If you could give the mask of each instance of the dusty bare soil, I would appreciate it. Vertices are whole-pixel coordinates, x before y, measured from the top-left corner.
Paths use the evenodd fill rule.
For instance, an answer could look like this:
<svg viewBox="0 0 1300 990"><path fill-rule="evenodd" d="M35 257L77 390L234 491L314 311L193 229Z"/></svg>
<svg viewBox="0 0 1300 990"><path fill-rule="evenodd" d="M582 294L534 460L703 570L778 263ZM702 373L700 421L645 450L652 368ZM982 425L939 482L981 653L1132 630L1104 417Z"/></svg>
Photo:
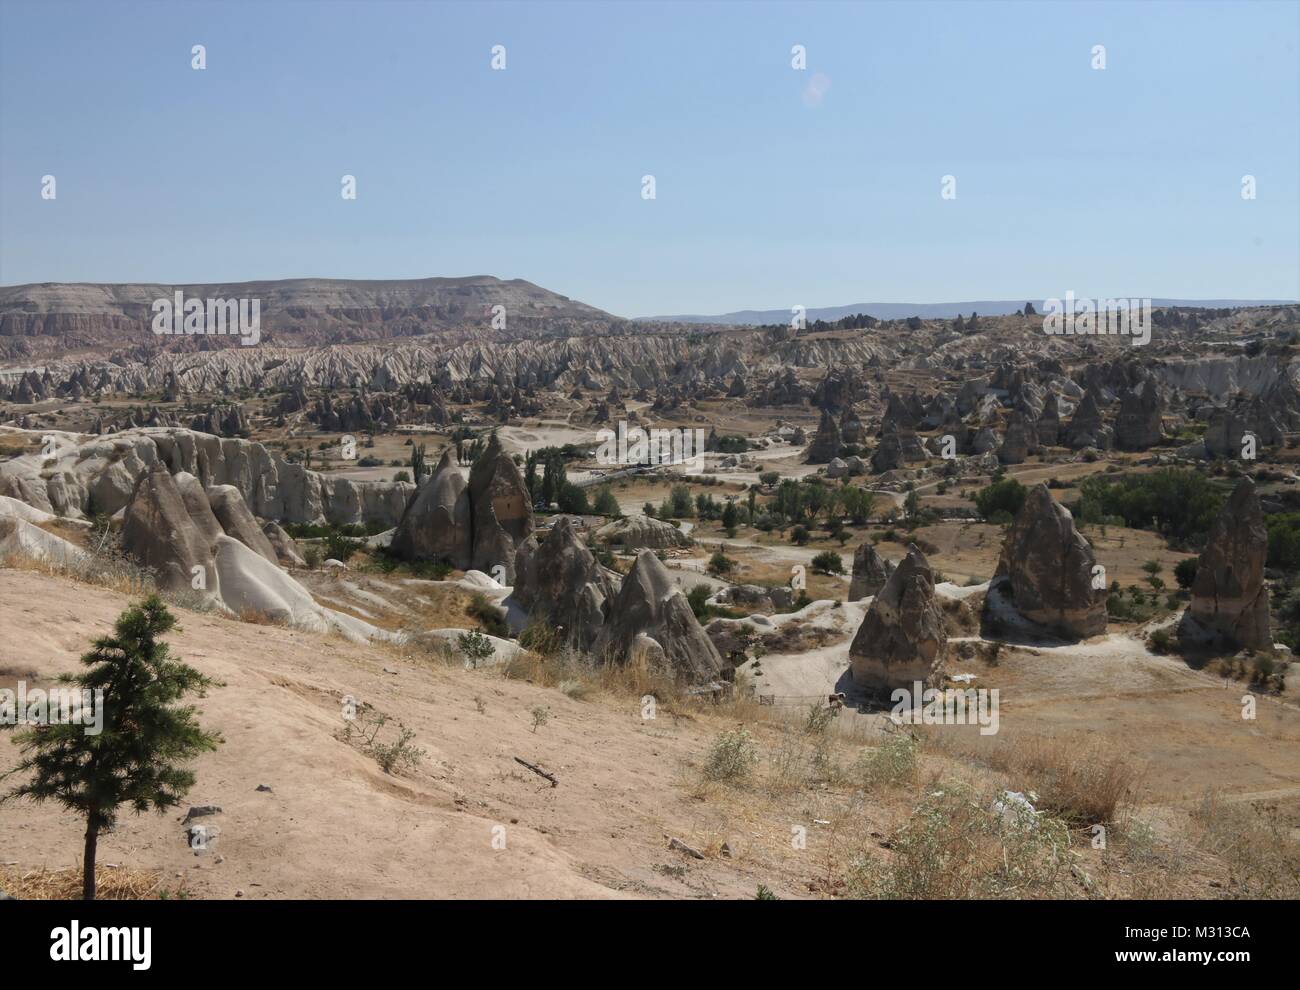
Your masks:
<svg viewBox="0 0 1300 990"><path fill-rule="evenodd" d="M670 836L694 844L712 840L714 815L678 785L726 720L665 713L644 721L635 697L574 701L558 691L506 679L496 672L460 670L286 629L179 611L181 630L170 638L175 653L223 684L200 703L202 724L223 734L224 744L195 763L199 780L186 803L220 805L224 813L205 820L221 830L209 852L197 856L188 847L179 814L122 817L117 831L100 840L101 863L162 871L164 887L198 897L306 898L469 897L748 897L760 882L789 896L799 893L798 866L781 872L737 858L696 860L667 849ZM129 603L120 594L26 571L0 570L0 615L11 632L0 659L0 686L48 686L57 675L78 669L77 658ZM81 829L66 812L23 802L0 805L0 861L24 870L68 868L79 861ZM338 739L344 695L354 696L415 730L415 744L428 752L418 770L398 776L383 773L374 760ZM542 766L561 781L555 788L514 761L515 755ZM19 757L10 733L0 736L0 763L11 767ZM551 718L534 732L531 709L548 707ZM729 833L722 840L742 849L748 837Z"/></svg>

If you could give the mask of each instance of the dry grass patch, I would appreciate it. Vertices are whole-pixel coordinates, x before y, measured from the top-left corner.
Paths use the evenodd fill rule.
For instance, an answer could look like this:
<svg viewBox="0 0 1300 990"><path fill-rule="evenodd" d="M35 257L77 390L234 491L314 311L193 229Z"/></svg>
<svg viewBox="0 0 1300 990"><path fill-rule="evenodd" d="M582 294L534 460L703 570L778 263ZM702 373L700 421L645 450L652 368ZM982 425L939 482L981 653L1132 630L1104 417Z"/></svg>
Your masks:
<svg viewBox="0 0 1300 990"><path fill-rule="evenodd" d="M1142 772L1126 761L1125 757L1099 742L1079 743L1064 738L1029 735L1010 737L989 737L972 747L968 740L957 740L944 733L930 733L940 747L1006 774L1013 789L1035 795L1035 807L1048 810L1074 827L1119 823L1130 809L1142 779Z"/></svg>
<svg viewBox="0 0 1300 990"><path fill-rule="evenodd" d="M1227 801L1219 794L1210 791L1192 813L1192 822L1198 830L1196 841L1198 848L1215 856L1228 868L1230 880L1229 896L1244 898L1300 898L1300 845L1291 826L1281 819L1277 809Z"/></svg>
<svg viewBox="0 0 1300 990"><path fill-rule="evenodd" d="M44 869L22 870L12 866L0 865L0 889L20 900L82 900L83 872L81 866L55 870ZM185 890L169 891L161 887L161 873L151 870L136 870L100 864L96 872L96 899L101 900L124 900L185 899Z"/></svg>

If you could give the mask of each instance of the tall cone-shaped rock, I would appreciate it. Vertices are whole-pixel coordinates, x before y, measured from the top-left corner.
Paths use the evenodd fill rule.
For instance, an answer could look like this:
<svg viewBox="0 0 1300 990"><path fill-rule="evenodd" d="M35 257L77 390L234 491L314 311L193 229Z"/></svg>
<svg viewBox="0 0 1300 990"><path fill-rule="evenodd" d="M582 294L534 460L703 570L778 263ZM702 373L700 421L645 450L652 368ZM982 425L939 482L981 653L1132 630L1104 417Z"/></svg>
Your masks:
<svg viewBox="0 0 1300 990"><path fill-rule="evenodd" d="M582 650L590 650L599 636L606 620L607 603L616 595L615 586L593 555L574 531L569 518L562 516L549 531L533 533L520 545L516 553L513 598L528 610L531 618L544 620L560 632L564 641Z"/></svg>
<svg viewBox="0 0 1300 990"><path fill-rule="evenodd" d="M1113 445L1114 435L1110 427L1104 424L1101 412L1093 392L1087 391L1075 411L1066 433L1066 445L1074 449L1089 447L1108 449Z"/></svg>
<svg viewBox="0 0 1300 990"><path fill-rule="evenodd" d="M807 450L806 462L811 463L828 463L837 456L841 445L841 436L839 427L835 419L827 409L823 409L818 429Z"/></svg>
<svg viewBox="0 0 1300 990"><path fill-rule="evenodd" d="M684 595L676 588L668 571L651 550L644 550L638 556L611 605L606 623L595 647L596 654L624 664L639 651L646 650L662 657L669 670L680 678L693 683L707 682L722 676L725 666L712 642L698 623Z"/></svg>
<svg viewBox="0 0 1300 990"><path fill-rule="evenodd" d="M518 467L501 446L494 431L484 452L477 457L471 469L468 488L473 526L472 567L491 573L498 564L505 568L508 581L513 582L515 550L533 531L534 525L531 501Z"/></svg>
<svg viewBox="0 0 1300 990"><path fill-rule="evenodd" d="M1107 621L1105 582L1101 571L1094 571L1096 561L1090 543L1076 530L1070 511L1054 500L1044 483L1031 489L1005 538L995 577L1009 579L1016 610L1025 618L1066 637L1081 638L1104 633Z"/></svg>
<svg viewBox="0 0 1300 990"><path fill-rule="evenodd" d="M1223 507L1211 529L1206 547L1200 557L1192 588L1191 615L1204 629L1226 638L1239 647L1261 650L1272 650L1268 595L1264 579L1264 569L1268 548L1268 534L1253 481L1243 477Z"/></svg>
<svg viewBox="0 0 1300 990"><path fill-rule="evenodd" d="M857 601L877 594L887 581L895 569L895 565L881 557L870 542L865 542L856 549L854 555L850 588L847 601Z"/></svg>
<svg viewBox="0 0 1300 990"><path fill-rule="evenodd" d="M124 513L122 534L124 548L140 565L154 571L159 585L165 590L183 592L194 590L217 592L217 584L213 549L190 515L179 487L163 464L155 463L138 481Z"/></svg>
<svg viewBox="0 0 1300 990"><path fill-rule="evenodd" d="M470 501L465 478L453 460L452 448L448 447L444 452L435 470L421 485L402 517L393 536L391 547L392 552L403 559L445 560L458 569L468 569L471 564L473 542Z"/></svg>
<svg viewBox="0 0 1300 990"><path fill-rule="evenodd" d="M940 682L946 662L947 638L943 613L935 597L933 573L921 551L912 544L907 556L876 595L850 647L851 672L855 683L866 690L879 693L902 687L910 688L917 680L933 687Z"/></svg>

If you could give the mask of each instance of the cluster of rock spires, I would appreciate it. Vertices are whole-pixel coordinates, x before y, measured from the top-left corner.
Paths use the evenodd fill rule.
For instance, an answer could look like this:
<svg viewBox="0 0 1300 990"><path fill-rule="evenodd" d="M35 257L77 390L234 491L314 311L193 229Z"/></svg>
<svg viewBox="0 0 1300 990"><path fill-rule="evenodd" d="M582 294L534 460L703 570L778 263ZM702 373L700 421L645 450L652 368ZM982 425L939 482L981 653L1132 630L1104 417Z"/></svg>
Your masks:
<svg viewBox="0 0 1300 990"><path fill-rule="evenodd" d="M621 579L601 566L566 517L560 517L548 531L535 531L531 503L518 468L494 435L472 465L467 483L449 447L431 476L423 481L394 534L390 549L406 559L443 560L460 569L482 570L513 586L512 598L534 618L548 622L570 646L622 664L640 657L692 682L717 680L728 670L661 562L650 549L642 550L628 575ZM626 546L638 539L627 529L621 534Z"/></svg>
<svg viewBox="0 0 1300 990"><path fill-rule="evenodd" d="M280 568L281 563L290 564L302 561L289 537L273 523L262 529L233 486L204 487L197 477L183 471L173 475L163 463L155 463L140 477L123 514L122 540L125 551L141 566L153 572L160 587L174 593L196 595L238 615L248 612L311 631L336 631L356 641L378 636L381 632L367 623L320 606L306 589Z"/></svg>
<svg viewBox="0 0 1300 990"><path fill-rule="evenodd" d="M515 581L512 597L529 611L530 617L548 622L565 642L600 659L621 663L642 661L692 683L708 683L729 676L729 670L665 568L652 550L642 550L628 574L621 579L601 566L565 516L560 518L549 531L531 534L519 547L514 561Z"/></svg>
<svg viewBox="0 0 1300 990"><path fill-rule="evenodd" d="M228 484L237 488L246 505L260 518L298 523L362 524L372 522L395 526L406 508L413 486L404 482L357 481L320 474L288 462L261 444L241 439L227 439L177 428L151 428L86 439L74 434L53 434L57 442L51 457L39 451L0 462L0 495L9 495L45 511L76 519L99 513L113 515L127 504L140 476L156 463L163 463L171 473L192 473L205 488Z"/></svg>
<svg viewBox="0 0 1300 990"><path fill-rule="evenodd" d="M474 569L495 575L504 574L507 583L514 581L516 550L535 528L531 502L520 471L493 432L485 449L472 463L468 484L455 460L453 448L446 449L431 476L422 484L399 522L391 544L392 551L403 559L444 561L459 569Z"/></svg>
<svg viewBox="0 0 1300 990"><path fill-rule="evenodd" d="M1243 477L1222 508L1211 529L1206 546L1200 557L1191 590L1191 603L1179 632L1180 637L1192 642L1210 639L1247 649L1272 651L1268 591L1263 577L1268 551L1268 534L1253 481Z"/></svg>

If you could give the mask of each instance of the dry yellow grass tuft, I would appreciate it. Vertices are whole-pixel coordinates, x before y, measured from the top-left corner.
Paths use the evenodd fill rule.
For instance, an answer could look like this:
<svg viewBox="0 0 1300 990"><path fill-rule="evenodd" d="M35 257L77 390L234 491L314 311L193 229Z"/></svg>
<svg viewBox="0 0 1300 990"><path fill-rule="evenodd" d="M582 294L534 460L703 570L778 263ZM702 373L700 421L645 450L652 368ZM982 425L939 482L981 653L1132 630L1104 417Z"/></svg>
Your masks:
<svg viewBox="0 0 1300 990"><path fill-rule="evenodd" d="M56 870L42 869L22 870L0 864L0 889L20 900L81 900L84 875L80 866ZM96 871L96 898L100 900L145 900L175 898L182 899L186 896L183 889L169 892L161 886L161 875L158 871L129 869L108 865L100 865Z"/></svg>

